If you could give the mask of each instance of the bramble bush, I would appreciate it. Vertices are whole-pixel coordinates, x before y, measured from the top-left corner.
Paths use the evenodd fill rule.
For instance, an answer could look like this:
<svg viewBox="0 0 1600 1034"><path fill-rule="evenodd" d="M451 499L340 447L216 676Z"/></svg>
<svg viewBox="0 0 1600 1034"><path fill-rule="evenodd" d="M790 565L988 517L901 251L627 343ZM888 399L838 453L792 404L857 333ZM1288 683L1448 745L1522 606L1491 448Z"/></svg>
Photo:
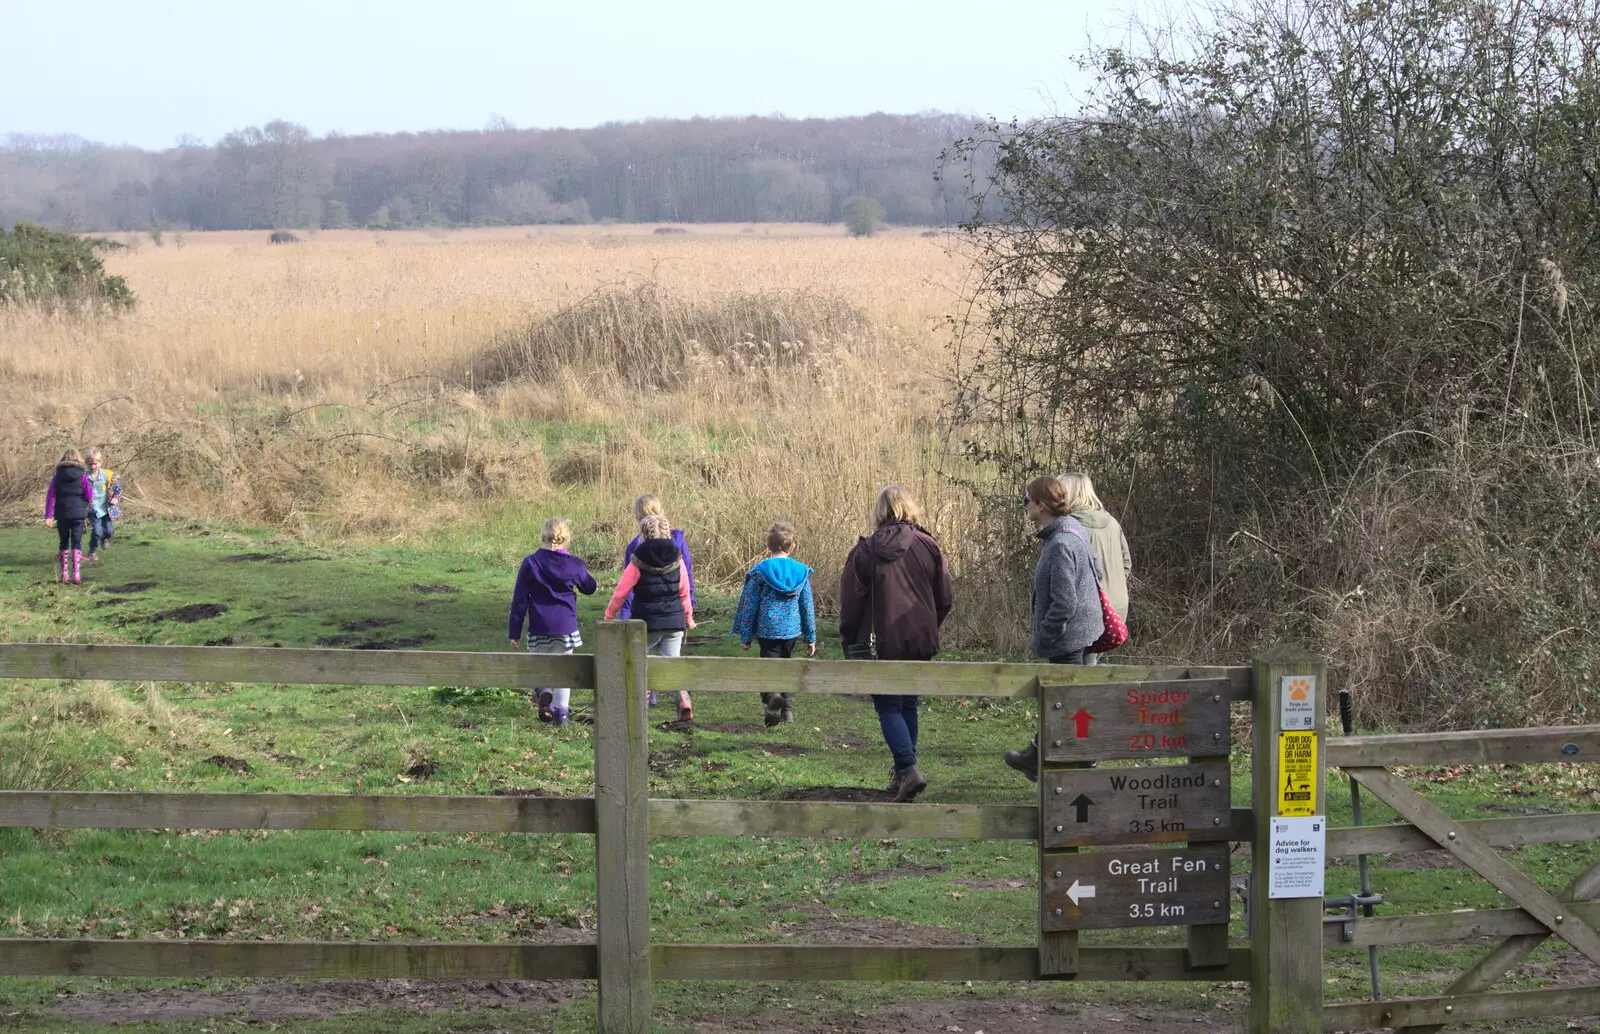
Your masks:
<svg viewBox="0 0 1600 1034"><path fill-rule="evenodd" d="M961 339L952 426L978 470L995 583L1017 586L1012 605L987 608L1003 621L1026 609L1025 544L1018 541L1016 487L1035 473L1086 468L1128 530L1135 562L1132 648L1147 655L1236 661L1283 639L1329 653L1338 680L1356 689L1362 722L1469 726L1581 720L1593 707L1600 609L1600 377L1593 301L1600 272L1600 27L1595 0L1242 1L1197 37L1155 33L1144 47L1091 54L1098 81L1079 116L988 127L956 155L993 163L993 179L970 178L980 216L965 229L982 274Z"/></svg>

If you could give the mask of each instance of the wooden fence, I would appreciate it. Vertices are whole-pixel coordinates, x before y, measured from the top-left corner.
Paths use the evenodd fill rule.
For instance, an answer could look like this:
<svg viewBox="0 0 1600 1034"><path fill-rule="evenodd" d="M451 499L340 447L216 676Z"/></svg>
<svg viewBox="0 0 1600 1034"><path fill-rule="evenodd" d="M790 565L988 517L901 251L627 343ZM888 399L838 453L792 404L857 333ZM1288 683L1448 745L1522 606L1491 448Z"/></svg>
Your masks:
<svg viewBox="0 0 1600 1034"><path fill-rule="evenodd" d="M656 944L649 939L649 836L717 835L1040 840L1042 808L1038 806L648 800L646 690L853 694L869 691L955 697L1042 698L1043 687L1150 686L1199 680L1233 703L1252 703L1257 734L1254 800L1266 800L1279 774L1269 740L1278 718L1276 685L1285 675L1323 672L1319 660L1281 650L1248 667L1047 666L1034 664L793 660L780 663L739 658L647 658L642 622L606 622L598 626L594 656L0 643L0 678L381 685L569 686L595 689L595 797L572 799L380 794L0 792L0 827L373 830L594 834L598 924L593 944L135 941L0 938L0 974L169 977L596 979L599 987L598 1026L604 1033L648 1030L651 980L1252 980L1252 1030L1305 1031L1365 1025L1417 1026L1449 1018L1545 1015L1561 1006L1600 1011L1600 989L1484 995L1489 967L1445 997L1398 1002L1323 1005L1322 951L1335 949L1445 937L1503 936L1528 949L1553 931L1564 938L1600 917L1592 905L1553 905L1542 892L1511 879L1483 853L1494 846L1596 838L1600 814L1456 822L1435 816L1383 768L1405 764L1591 759L1600 756L1600 727L1477 735L1359 737L1328 743L1327 762L1345 768L1404 814L1409 824L1329 830L1328 853L1335 856L1440 846L1474 863L1523 907L1466 914L1360 919L1352 942L1322 923L1321 901L1271 901L1258 886L1249 947L1229 947L1214 927L1194 927L1186 946L1078 946L1075 934L1044 934L1010 946ZM1233 808L1227 818L1230 840L1253 842L1253 872L1271 864L1261 826L1267 809ZM1588 898L1593 871L1569 888L1568 899ZM1493 957L1499 966L1515 952L1502 948Z"/></svg>

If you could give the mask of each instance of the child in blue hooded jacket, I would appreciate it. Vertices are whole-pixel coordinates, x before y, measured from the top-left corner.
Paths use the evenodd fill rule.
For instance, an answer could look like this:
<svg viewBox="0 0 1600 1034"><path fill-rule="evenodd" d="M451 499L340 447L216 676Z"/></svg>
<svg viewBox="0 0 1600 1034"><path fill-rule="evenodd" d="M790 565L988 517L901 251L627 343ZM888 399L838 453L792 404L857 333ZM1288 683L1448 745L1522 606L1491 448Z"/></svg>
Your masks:
<svg viewBox="0 0 1600 1034"><path fill-rule="evenodd" d="M795 529L788 521L776 521L768 530L766 539L769 555L747 573L732 632L748 650L753 639L759 641L761 658L790 658L797 643L803 638L807 644L807 656L814 656L816 649L815 615L809 568L791 557L796 545ZM762 693L766 726L793 721L792 702L788 693Z"/></svg>

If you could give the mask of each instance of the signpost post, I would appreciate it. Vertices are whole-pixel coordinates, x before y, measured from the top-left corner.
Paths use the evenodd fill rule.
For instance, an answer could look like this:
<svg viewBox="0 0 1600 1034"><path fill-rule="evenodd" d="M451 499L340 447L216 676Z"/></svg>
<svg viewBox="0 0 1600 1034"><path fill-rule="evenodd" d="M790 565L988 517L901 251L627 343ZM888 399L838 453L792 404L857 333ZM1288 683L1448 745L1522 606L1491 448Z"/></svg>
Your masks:
<svg viewBox="0 0 1600 1034"><path fill-rule="evenodd" d="M1229 838L1231 831L1229 756L1229 682L1223 679L1186 679L1160 682L1040 687L1041 894L1040 972L1046 976L1070 976L1076 972L1078 930L1143 926L1183 926L1222 934L1220 958L1210 935L1197 955L1191 935L1191 960L1193 965L1221 965L1227 962L1226 927L1229 914ZM1121 759L1187 758L1188 764L1095 768L1094 762Z"/></svg>

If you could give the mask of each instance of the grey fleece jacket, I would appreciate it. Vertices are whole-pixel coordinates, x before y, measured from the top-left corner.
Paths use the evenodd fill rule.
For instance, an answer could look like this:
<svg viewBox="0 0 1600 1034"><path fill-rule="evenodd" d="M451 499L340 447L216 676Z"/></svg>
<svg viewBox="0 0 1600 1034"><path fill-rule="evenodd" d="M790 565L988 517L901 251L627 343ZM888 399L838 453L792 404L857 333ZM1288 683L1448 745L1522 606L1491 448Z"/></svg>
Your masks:
<svg viewBox="0 0 1600 1034"><path fill-rule="evenodd" d="M1087 531L1071 515L1054 518L1036 533L1043 544L1036 568L1034 583L1034 624L1029 650L1038 657L1049 659L1081 650L1099 638L1104 631L1096 574L1096 562L1093 556Z"/></svg>

